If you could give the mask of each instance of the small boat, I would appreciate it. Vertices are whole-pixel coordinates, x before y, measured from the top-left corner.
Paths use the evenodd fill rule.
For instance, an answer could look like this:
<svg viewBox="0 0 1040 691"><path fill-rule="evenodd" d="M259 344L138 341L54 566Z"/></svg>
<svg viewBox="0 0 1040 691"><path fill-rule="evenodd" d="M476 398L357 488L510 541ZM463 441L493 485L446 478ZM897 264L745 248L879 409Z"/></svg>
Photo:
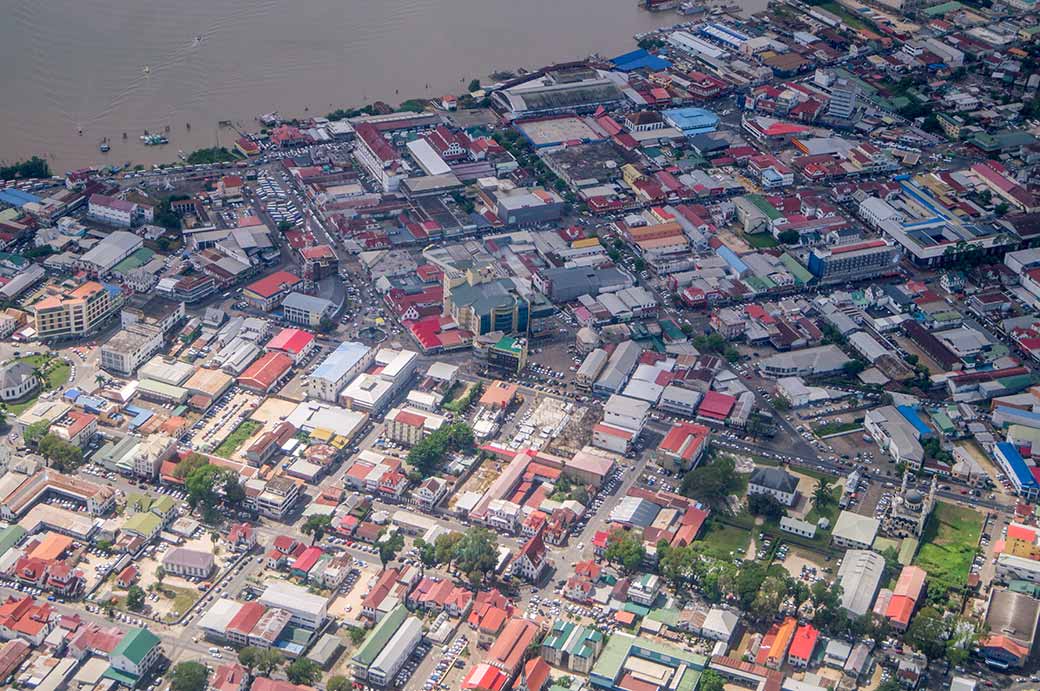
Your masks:
<svg viewBox="0 0 1040 691"><path fill-rule="evenodd" d="M110 151L110 146L106 139L101 142L99 146L99 152L106 153Z"/></svg>
<svg viewBox="0 0 1040 691"><path fill-rule="evenodd" d="M143 73L147 75L148 74L150 74L150 68L149 66L145 66L143 69Z"/></svg>

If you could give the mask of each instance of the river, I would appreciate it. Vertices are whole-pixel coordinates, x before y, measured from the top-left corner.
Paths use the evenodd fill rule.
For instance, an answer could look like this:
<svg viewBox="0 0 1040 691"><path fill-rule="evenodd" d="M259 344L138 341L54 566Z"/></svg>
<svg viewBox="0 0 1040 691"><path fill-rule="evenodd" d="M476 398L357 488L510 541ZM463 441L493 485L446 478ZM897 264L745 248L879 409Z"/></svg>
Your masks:
<svg viewBox="0 0 1040 691"><path fill-rule="evenodd" d="M12 0L0 25L0 55L4 124L0 132L0 160L11 162L37 154L47 157L55 173L96 163L156 163L175 159L178 151L233 143L234 131L216 125L226 119L248 130L257 128L256 116L276 110L287 116L324 113L381 99L393 104L411 98L462 92L470 80L501 69L530 68L598 53L607 56L634 48L632 35L681 20L675 13L646 13L632 0L301 0L286 3L269 0L51 0ZM138 139L145 130L162 133L169 127L170 145L146 148ZM97 146L108 138L112 151L101 155Z"/></svg>

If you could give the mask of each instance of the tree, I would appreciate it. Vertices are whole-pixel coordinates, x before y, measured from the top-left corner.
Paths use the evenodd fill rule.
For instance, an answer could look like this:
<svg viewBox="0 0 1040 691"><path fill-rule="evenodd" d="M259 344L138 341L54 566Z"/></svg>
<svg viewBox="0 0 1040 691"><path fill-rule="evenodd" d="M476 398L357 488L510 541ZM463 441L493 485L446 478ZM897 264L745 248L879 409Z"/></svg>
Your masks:
<svg viewBox="0 0 1040 691"><path fill-rule="evenodd" d="M325 333L329 333L335 329L336 323L332 320L327 317L322 317L319 322L318 328L320 332Z"/></svg>
<svg viewBox="0 0 1040 691"><path fill-rule="evenodd" d="M474 78L469 82L468 87L468 91L472 93L481 89L481 83L479 79Z"/></svg>
<svg viewBox="0 0 1040 691"><path fill-rule="evenodd" d="M348 627L349 635L352 642L355 646L359 645L363 642L367 635L365 629L357 627Z"/></svg>
<svg viewBox="0 0 1040 691"><path fill-rule="evenodd" d="M204 665L195 661L188 661L177 664L171 671L170 691L203 691L207 688L208 668Z"/></svg>
<svg viewBox="0 0 1040 691"><path fill-rule="evenodd" d="M318 680L321 675L321 670L318 664L304 657L300 657L291 663L286 670L286 674L289 681L294 684L311 686Z"/></svg>
<svg viewBox="0 0 1040 691"><path fill-rule="evenodd" d="M857 359L846 362L842 365L842 370L844 375L850 377L856 376L866 369L866 364L862 361Z"/></svg>
<svg viewBox="0 0 1040 691"><path fill-rule="evenodd" d="M944 655L951 630L949 623L941 613L933 607L927 606L918 613L911 623L904 638L906 642L921 652L931 660L938 659Z"/></svg>
<svg viewBox="0 0 1040 691"><path fill-rule="evenodd" d="M130 586L127 593L126 600L126 604L129 610L137 612L143 608L145 600L145 593L142 588L135 584Z"/></svg>
<svg viewBox="0 0 1040 691"><path fill-rule="evenodd" d="M608 562L619 565L627 573L634 573L640 566L645 556L645 549L639 536L634 533L620 529L612 532L607 541L607 546L604 555Z"/></svg>
<svg viewBox="0 0 1040 691"><path fill-rule="evenodd" d="M455 563L475 588L479 587L489 573L493 572L498 561L497 542L497 536L492 532L483 528L474 527L467 529L455 546Z"/></svg>
<svg viewBox="0 0 1040 691"><path fill-rule="evenodd" d="M404 540L403 535L396 530L390 537L378 543L379 555L382 564L385 569L387 564L394 560L404 545Z"/></svg>
<svg viewBox="0 0 1040 691"><path fill-rule="evenodd" d="M238 479L237 474L229 471L225 473L223 485L224 500L227 505L233 507L239 507L246 498L245 491Z"/></svg>
<svg viewBox="0 0 1040 691"><path fill-rule="evenodd" d="M261 648L257 654L256 662L255 666L258 674L262 676L268 676L284 662L284 658L280 652L274 649L265 649Z"/></svg>
<svg viewBox="0 0 1040 691"><path fill-rule="evenodd" d="M785 514L785 510L782 504L772 495L756 493L748 496L748 511L753 515L760 516L772 521L779 521Z"/></svg>
<svg viewBox="0 0 1040 691"><path fill-rule="evenodd" d="M210 521L218 499L215 489L218 482L222 480L225 471L214 465L207 463L190 471L185 477L184 483L188 493L188 503L193 508L200 508L206 521Z"/></svg>
<svg viewBox="0 0 1040 691"><path fill-rule="evenodd" d="M463 534L459 532L450 532L452 533L442 534L437 537L434 544L434 552L437 563L446 564L450 566L455 560L457 552L456 550L458 543L463 539Z"/></svg>
<svg viewBox="0 0 1040 691"><path fill-rule="evenodd" d="M436 556L436 548L434 544L427 542L421 538L417 538L414 543L414 547L418 552L420 560L426 568L431 568L436 566L438 562Z"/></svg>
<svg viewBox="0 0 1040 691"><path fill-rule="evenodd" d="M762 580L752 602L749 612L753 618L764 622L773 618L786 597L789 589L789 580L786 575L776 574L770 574Z"/></svg>
<svg viewBox="0 0 1040 691"><path fill-rule="evenodd" d="M312 536L312 545L321 540L331 525L332 518L328 515L318 515L317 514L309 517L301 528L302 533Z"/></svg>
<svg viewBox="0 0 1040 691"><path fill-rule="evenodd" d="M831 492L831 483L823 478L817 480L812 494L810 500L813 507L818 511L822 510L833 501L833 496Z"/></svg>
<svg viewBox="0 0 1040 691"><path fill-rule="evenodd" d="M732 457L725 454L714 459L711 463L703 464L692 470L685 475L680 486L680 492L685 496L697 499L716 507L722 507L726 505L729 495L737 489L739 482L735 470L735 463Z"/></svg>
<svg viewBox="0 0 1040 691"><path fill-rule="evenodd" d="M46 435L50 425L50 422L46 420L41 420L28 425L23 432L23 439L27 445L34 446L40 439Z"/></svg>
<svg viewBox="0 0 1040 691"><path fill-rule="evenodd" d="M698 686L699 691L723 691L725 682L719 674L713 670L704 670L701 676Z"/></svg>
<svg viewBox="0 0 1040 691"><path fill-rule="evenodd" d="M192 451L188 456L175 467L173 471L174 477L182 480L193 470L207 464L208 460L204 455Z"/></svg>
<svg viewBox="0 0 1040 691"><path fill-rule="evenodd" d="M9 166L0 166L0 180L12 180L18 178L45 178L51 176L49 165L45 160L37 156L33 156L25 161L18 162Z"/></svg>
<svg viewBox="0 0 1040 691"><path fill-rule="evenodd" d="M284 233L292 229L293 226L291 222L283 220L279 222L277 227L280 233Z"/></svg>
<svg viewBox="0 0 1040 691"><path fill-rule="evenodd" d="M800 237L798 231L791 229L787 229L778 234L777 238L780 243L787 245L795 245L799 243Z"/></svg>
<svg viewBox="0 0 1040 691"><path fill-rule="evenodd" d="M49 461L51 466L62 472L73 472L82 462L82 450L77 446L49 432L43 438L39 440L37 446L40 453Z"/></svg>
<svg viewBox="0 0 1040 691"><path fill-rule="evenodd" d="M161 565L156 567L155 576L156 581L161 588L164 579L166 574L165 568Z"/></svg>
<svg viewBox="0 0 1040 691"><path fill-rule="evenodd" d="M692 546L670 547L667 542L662 540L662 544L658 544L658 567L660 574L677 591L681 585L692 576L697 555Z"/></svg>
<svg viewBox="0 0 1040 691"><path fill-rule="evenodd" d="M350 691L352 688L352 681L345 676L337 675L330 678L327 683L326 686L327 691Z"/></svg>

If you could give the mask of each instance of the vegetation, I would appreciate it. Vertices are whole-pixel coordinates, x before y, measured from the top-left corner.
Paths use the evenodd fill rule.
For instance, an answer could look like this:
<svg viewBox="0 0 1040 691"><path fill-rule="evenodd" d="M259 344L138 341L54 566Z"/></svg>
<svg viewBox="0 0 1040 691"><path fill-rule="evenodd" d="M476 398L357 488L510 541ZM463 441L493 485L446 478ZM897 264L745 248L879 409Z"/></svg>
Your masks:
<svg viewBox="0 0 1040 691"><path fill-rule="evenodd" d="M326 118L332 121L336 121L358 117L364 115L375 115L377 110L371 105L367 105L359 108L349 109L338 109L327 114Z"/></svg>
<svg viewBox="0 0 1040 691"><path fill-rule="evenodd" d="M856 430L862 429L862 422L839 422L830 422L813 425L813 430L817 436L822 437L839 434Z"/></svg>
<svg viewBox="0 0 1040 691"><path fill-rule="evenodd" d="M465 451L473 447L473 434L471 428L463 423L454 423L440 428L411 448L406 459L409 465L424 478L433 474L441 464L445 456L450 452Z"/></svg>
<svg viewBox="0 0 1040 691"><path fill-rule="evenodd" d="M0 166L0 180L6 181L21 178L44 178L51 177L51 172L48 164L44 159L34 156L27 160L19 162L6 166Z"/></svg>
<svg viewBox="0 0 1040 691"><path fill-rule="evenodd" d="M173 667L170 674L170 691L205 691L207 687L208 669L205 665L196 661L187 661L180 663Z"/></svg>
<svg viewBox="0 0 1040 691"><path fill-rule="evenodd" d="M311 515L300 529L304 534L311 535L313 544L321 540L331 526L332 517L328 515Z"/></svg>
<svg viewBox="0 0 1040 691"><path fill-rule="evenodd" d="M762 517L770 521L777 522L787 513L784 507L774 496L767 494L756 494L748 496L748 511L753 515Z"/></svg>
<svg viewBox="0 0 1040 691"><path fill-rule="evenodd" d="M459 395L453 397L449 396L450 400L441 407L456 414L466 410L469 406L480 394L483 388L480 383L471 383L467 385L457 382L455 386L467 386L465 392ZM449 394L454 393L449 390Z"/></svg>
<svg viewBox="0 0 1040 691"><path fill-rule="evenodd" d="M745 529L727 525L716 519L709 519L701 544L703 545L703 553L707 556L717 559L730 561L735 557L744 555L750 541L750 532Z"/></svg>
<svg viewBox="0 0 1040 691"><path fill-rule="evenodd" d="M318 664L304 657L300 657L291 663L286 670L286 675L289 681L294 684L309 686L313 685L321 676L321 669Z"/></svg>
<svg viewBox="0 0 1040 691"><path fill-rule="evenodd" d="M181 229L181 218L172 210L172 202L180 199L183 195L175 197L172 196L166 199L162 200L155 210L154 215L154 220L156 224L170 231L175 231Z"/></svg>
<svg viewBox="0 0 1040 691"><path fill-rule="evenodd" d="M719 334L714 332L709 334L698 336L693 339L693 345L700 353L712 353L721 355L731 362L733 362L739 359L739 353L733 345L729 343Z"/></svg>
<svg viewBox="0 0 1040 691"><path fill-rule="evenodd" d="M126 605L128 609L135 612L139 612L143 608L145 601L145 592L139 585L131 585L127 592L126 601Z"/></svg>
<svg viewBox="0 0 1040 691"><path fill-rule="evenodd" d="M408 99L399 106L398 111L420 113L426 110L427 101L420 99Z"/></svg>
<svg viewBox="0 0 1040 691"><path fill-rule="evenodd" d="M234 156L226 147L212 147L195 150L187 156L186 163L190 165L223 163L236 160Z"/></svg>
<svg viewBox="0 0 1040 691"><path fill-rule="evenodd" d="M219 456L230 459L233 453L261 427L261 423L251 420L245 420L215 449L214 453Z"/></svg>
<svg viewBox="0 0 1040 691"><path fill-rule="evenodd" d="M665 46L665 44L661 39L654 37L648 37L641 38L638 43L638 47L649 52L659 50Z"/></svg>
<svg viewBox="0 0 1040 691"><path fill-rule="evenodd" d="M284 659L281 653L274 649L266 649L253 646L248 646L240 650L238 656L240 664L248 670L251 674L255 672L261 676L268 676L283 663Z"/></svg>
<svg viewBox="0 0 1040 691"><path fill-rule="evenodd" d="M481 527L472 527L463 532L453 532L439 535L432 547L424 543L420 548L423 563L429 566L444 564L450 569L453 565L464 575L474 588L478 588L494 570L498 560L497 537L495 533Z"/></svg>
<svg viewBox="0 0 1040 691"><path fill-rule="evenodd" d="M758 249L767 249L775 247L779 245L778 241L768 232L761 232L763 233L744 234L743 238L746 243L753 248Z"/></svg>
<svg viewBox="0 0 1040 691"><path fill-rule="evenodd" d="M469 82L467 89L470 93L477 91L481 89L481 83L479 79L475 78Z"/></svg>
<svg viewBox="0 0 1040 691"><path fill-rule="evenodd" d="M625 573L630 574L635 572L641 565L645 556L645 549L643 545L641 535L621 529L613 531L609 536L604 556L607 561L620 566Z"/></svg>
<svg viewBox="0 0 1040 691"><path fill-rule="evenodd" d="M928 598L932 604L946 604L948 595L959 593L966 583L981 533L980 515L971 509L939 501L928 519L921 537L921 545L914 563L927 571L929 576Z"/></svg>
<svg viewBox="0 0 1040 691"><path fill-rule="evenodd" d="M38 443L38 450L49 462L50 466L62 472L70 473L76 470L83 462L82 450L76 445L61 438L52 433L47 433Z"/></svg>
<svg viewBox="0 0 1040 691"><path fill-rule="evenodd" d="M799 233L795 230L791 229L787 229L778 234L777 238L781 244L788 245L796 245L799 243L800 239Z"/></svg>
<svg viewBox="0 0 1040 691"><path fill-rule="evenodd" d="M728 503L729 497L740 485L740 480L735 471L735 463L732 457L726 455L722 455L715 458L709 463L703 463L689 472L684 476L680 486L680 493L703 502L717 509L725 509Z"/></svg>
<svg viewBox="0 0 1040 691"><path fill-rule="evenodd" d="M404 546L404 537L400 532L396 531L388 538L378 543L378 547L380 560L384 568L388 564L395 559L397 555Z"/></svg>

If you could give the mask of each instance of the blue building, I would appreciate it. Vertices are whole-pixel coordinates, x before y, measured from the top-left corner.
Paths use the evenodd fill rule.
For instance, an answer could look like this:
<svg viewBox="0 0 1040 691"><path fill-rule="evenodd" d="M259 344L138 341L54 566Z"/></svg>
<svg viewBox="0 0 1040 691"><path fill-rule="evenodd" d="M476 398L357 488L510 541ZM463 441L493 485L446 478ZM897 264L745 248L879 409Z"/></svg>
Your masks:
<svg viewBox="0 0 1040 691"><path fill-rule="evenodd" d="M1040 485L1035 474L1037 470L1034 466L1029 465L1022 457L1017 448L1009 442L1002 442L997 444L994 450L994 458L1015 487L1020 496L1030 501L1036 500L1040 495Z"/></svg>
<svg viewBox="0 0 1040 691"><path fill-rule="evenodd" d="M666 109L662 113L665 121L683 132L686 137L691 137L702 134L708 134L717 130L719 122L719 117L711 111L702 108L692 107Z"/></svg>

